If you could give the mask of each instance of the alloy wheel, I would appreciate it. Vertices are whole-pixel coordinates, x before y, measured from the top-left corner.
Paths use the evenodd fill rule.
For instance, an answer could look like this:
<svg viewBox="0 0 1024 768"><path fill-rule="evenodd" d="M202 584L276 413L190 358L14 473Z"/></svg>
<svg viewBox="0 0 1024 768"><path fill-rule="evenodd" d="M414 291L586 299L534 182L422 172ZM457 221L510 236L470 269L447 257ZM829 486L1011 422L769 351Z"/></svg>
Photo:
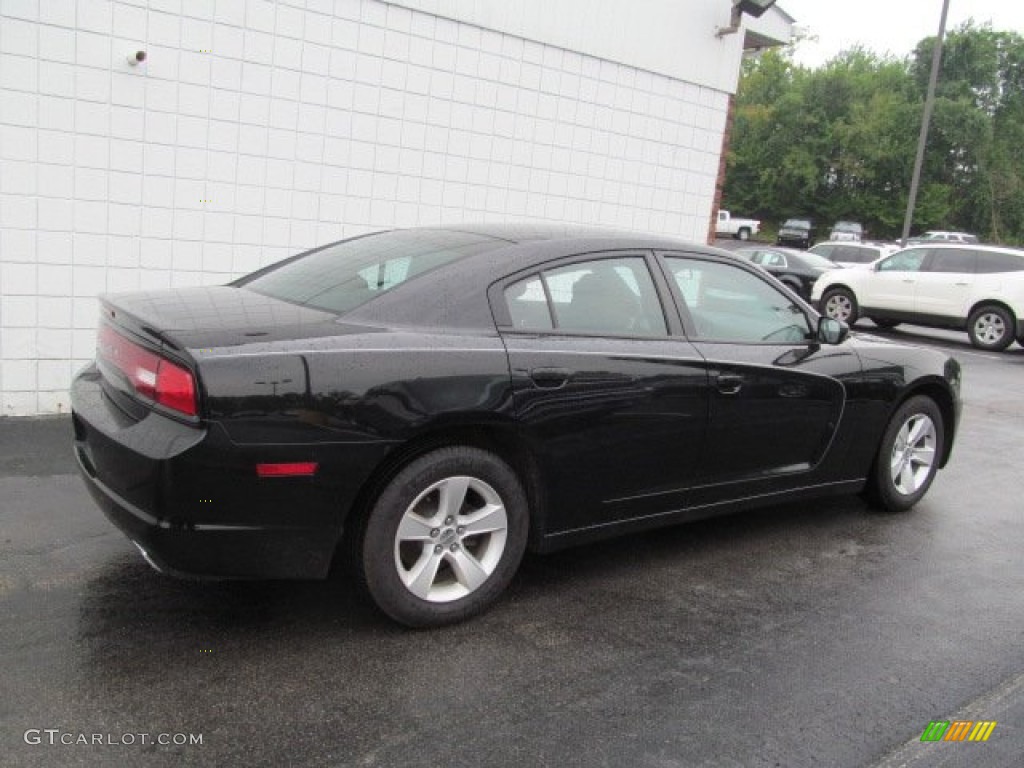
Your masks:
<svg viewBox="0 0 1024 768"><path fill-rule="evenodd" d="M410 593L427 602L444 603L460 599L474 592L488 580L500 563L508 535L508 519L504 503L492 486L477 477L453 476L435 482L414 499L400 519L394 542L394 561L400 579Z"/></svg>
<svg viewBox="0 0 1024 768"><path fill-rule="evenodd" d="M828 299L825 305L825 313L831 318L845 322L847 322L853 312L853 305L848 296L841 293L834 293Z"/></svg>
<svg viewBox="0 0 1024 768"><path fill-rule="evenodd" d="M994 312L984 312L975 319L974 326L974 334L976 338L986 346L994 346L1004 339L1008 330L1002 317L998 314Z"/></svg>
<svg viewBox="0 0 1024 768"><path fill-rule="evenodd" d="M895 440L890 458L890 475L896 490L902 495L911 495L920 489L927 481L933 469L936 457L936 430L933 421L927 414L917 413L910 416L902 425Z"/></svg>

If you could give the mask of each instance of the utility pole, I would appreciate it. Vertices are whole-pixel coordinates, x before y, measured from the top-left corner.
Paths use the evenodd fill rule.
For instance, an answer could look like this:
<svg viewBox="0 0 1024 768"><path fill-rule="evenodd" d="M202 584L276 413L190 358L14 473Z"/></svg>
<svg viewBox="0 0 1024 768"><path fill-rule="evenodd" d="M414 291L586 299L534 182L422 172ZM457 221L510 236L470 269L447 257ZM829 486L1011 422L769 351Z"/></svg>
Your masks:
<svg viewBox="0 0 1024 768"><path fill-rule="evenodd" d="M912 177L910 190L900 244L905 247L909 236L918 190L928 132L934 105L934 100L943 46L944 36L950 0L943 0L939 29L936 44L934 48L929 82L927 91Z"/></svg>

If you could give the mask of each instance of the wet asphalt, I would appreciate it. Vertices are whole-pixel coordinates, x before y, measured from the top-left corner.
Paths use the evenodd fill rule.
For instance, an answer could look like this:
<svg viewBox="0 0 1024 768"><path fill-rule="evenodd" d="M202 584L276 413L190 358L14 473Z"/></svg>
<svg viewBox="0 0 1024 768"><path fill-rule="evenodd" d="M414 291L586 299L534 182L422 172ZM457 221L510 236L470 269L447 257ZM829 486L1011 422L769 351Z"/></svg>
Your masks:
<svg viewBox="0 0 1024 768"><path fill-rule="evenodd" d="M964 364L964 415L952 462L916 509L903 515L874 515L856 498L787 505L527 559L506 598L487 614L464 625L428 632L397 628L360 599L342 575L317 583L195 583L175 580L150 570L130 543L104 519L74 472L68 418L0 420L0 764L15 766L614 766L665 768L672 766L1018 766L1024 764L1024 510L1021 482L1024 461L1024 350L1017 346L1002 355L976 353L956 334L896 331L884 334L951 350ZM987 743L919 742L930 720L997 721ZM173 743L200 735L202 744Z"/></svg>

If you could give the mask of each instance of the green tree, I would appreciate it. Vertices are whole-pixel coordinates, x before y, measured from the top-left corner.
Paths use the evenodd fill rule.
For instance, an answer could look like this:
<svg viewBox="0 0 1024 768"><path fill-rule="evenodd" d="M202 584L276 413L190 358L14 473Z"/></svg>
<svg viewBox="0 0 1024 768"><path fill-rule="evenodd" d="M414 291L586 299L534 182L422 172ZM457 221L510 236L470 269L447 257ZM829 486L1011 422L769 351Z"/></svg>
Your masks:
<svg viewBox="0 0 1024 768"><path fill-rule="evenodd" d="M771 51L744 63L735 109L724 194L725 206L775 222L796 214L811 215L825 228L838 218L860 219L875 237L896 237L901 230L935 38L925 38L906 61L881 56L856 48L845 52L815 70L796 66L787 51ZM968 22L947 35L936 101L914 219L915 231L932 228L968 229L994 241L1024 243L1024 38L1013 32L1000 32Z"/></svg>

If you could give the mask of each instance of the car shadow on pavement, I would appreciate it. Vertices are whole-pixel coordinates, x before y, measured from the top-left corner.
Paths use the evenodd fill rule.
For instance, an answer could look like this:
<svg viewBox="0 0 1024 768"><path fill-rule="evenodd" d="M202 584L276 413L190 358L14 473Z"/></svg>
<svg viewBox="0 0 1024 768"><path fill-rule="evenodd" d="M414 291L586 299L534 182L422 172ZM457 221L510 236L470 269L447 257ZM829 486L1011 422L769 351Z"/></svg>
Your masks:
<svg viewBox="0 0 1024 768"><path fill-rule="evenodd" d="M434 640L456 644L471 636L501 635L543 625L558 635L596 627L612 613L618 622L642 622L701 611L721 613L764 599L762 590L803 574L817 558L832 556L845 541L856 551L865 551L887 535L855 498L780 506L609 540L548 555L528 555L507 594L492 610L463 624L429 632ZM364 645L369 640L399 647L420 644L425 633L407 630L390 621L362 597L345 573L333 573L326 581L188 581L156 573L138 557L126 554L108 562L82 586L76 636L88 676L98 680L150 675L157 667L169 674L184 673L203 657L231 658L234 664L256 663L270 651L285 657L297 653L322 654L325 648ZM792 555L792 541L801 541L802 555Z"/></svg>

